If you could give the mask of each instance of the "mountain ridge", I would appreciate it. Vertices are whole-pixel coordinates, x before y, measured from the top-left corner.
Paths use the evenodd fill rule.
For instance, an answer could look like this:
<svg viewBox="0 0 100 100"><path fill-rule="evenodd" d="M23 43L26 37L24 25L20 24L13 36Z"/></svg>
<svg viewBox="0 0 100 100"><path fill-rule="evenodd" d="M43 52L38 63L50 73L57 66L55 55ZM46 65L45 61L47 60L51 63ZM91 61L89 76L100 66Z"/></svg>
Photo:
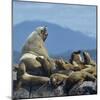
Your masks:
<svg viewBox="0 0 100 100"><path fill-rule="evenodd" d="M57 59L61 59L62 58L66 60L69 60L70 57L73 51L74 50L68 50L70 51L63 52L58 55L54 54L56 55L52 54L49 54L51 58ZM13 50L13 63L15 64L19 63L19 58L20 60L21 53L15 50ZM85 50L85 51L89 52L90 55L92 59L96 61L97 57L97 50L95 49L91 50ZM80 50L83 52L84 50Z"/></svg>
<svg viewBox="0 0 100 100"><path fill-rule="evenodd" d="M58 54L66 51L72 49L72 50L85 49L83 48L88 49L95 49L96 47L96 39L91 37L89 37L85 35L81 32L77 31L73 31L73 30L68 28L64 28L56 24L51 23L42 21L26 21L19 24L15 24L17 25L13 26L13 39L14 41L13 46L15 50L21 51L21 48L27 37L37 26L42 26L40 25L44 26L47 25L48 29L49 36L48 37L46 41L46 48L48 48L49 53L56 54Z"/></svg>

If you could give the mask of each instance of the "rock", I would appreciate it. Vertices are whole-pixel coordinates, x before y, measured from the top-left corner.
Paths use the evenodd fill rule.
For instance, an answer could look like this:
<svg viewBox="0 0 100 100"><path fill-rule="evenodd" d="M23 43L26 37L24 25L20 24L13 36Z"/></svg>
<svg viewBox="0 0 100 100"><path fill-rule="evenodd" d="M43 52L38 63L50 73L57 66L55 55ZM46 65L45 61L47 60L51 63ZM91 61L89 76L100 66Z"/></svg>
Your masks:
<svg viewBox="0 0 100 100"><path fill-rule="evenodd" d="M31 98L42 97L49 97L60 96L64 95L64 93L63 86L61 85L56 88L54 88L48 83L46 84L45 84L36 91L34 92L32 92L31 97Z"/></svg>
<svg viewBox="0 0 100 100"><path fill-rule="evenodd" d="M15 80L12 82L14 83L13 86L13 98L16 99L20 99L31 98L33 93L34 94L35 94L37 89L38 89L43 85L34 85L30 83L28 84L22 84L22 88L18 88L20 89L16 90L17 81Z"/></svg>
<svg viewBox="0 0 100 100"><path fill-rule="evenodd" d="M17 72L13 71L12 74L12 78L13 80L17 80Z"/></svg>
<svg viewBox="0 0 100 100"><path fill-rule="evenodd" d="M14 91L13 96L14 99L22 99L29 98L29 91L25 90L27 89L22 88L18 89L20 90Z"/></svg>
<svg viewBox="0 0 100 100"><path fill-rule="evenodd" d="M83 92L86 94L96 94L97 92L97 86L96 82L91 82L88 81L84 82L81 86L80 84L80 88L82 88L86 91Z"/></svg>
<svg viewBox="0 0 100 100"><path fill-rule="evenodd" d="M96 94L97 92L97 83L96 82L88 81L84 81L83 83L79 83L72 87L74 88L70 89L69 93L67 94L71 96L78 95L87 95Z"/></svg>
<svg viewBox="0 0 100 100"><path fill-rule="evenodd" d="M63 86L58 86L57 88L53 90L54 94L54 96L63 96L64 94Z"/></svg>

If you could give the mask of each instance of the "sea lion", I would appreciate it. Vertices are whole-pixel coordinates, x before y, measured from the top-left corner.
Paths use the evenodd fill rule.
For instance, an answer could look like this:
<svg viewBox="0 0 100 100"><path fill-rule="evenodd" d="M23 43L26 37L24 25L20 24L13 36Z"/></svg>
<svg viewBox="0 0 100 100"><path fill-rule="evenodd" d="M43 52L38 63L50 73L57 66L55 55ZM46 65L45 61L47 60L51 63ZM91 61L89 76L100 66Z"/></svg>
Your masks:
<svg viewBox="0 0 100 100"><path fill-rule="evenodd" d="M96 66L96 64L91 58L89 53L85 51L83 52L84 64Z"/></svg>
<svg viewBox="0 0 100 100"><path fill-rule="evenodd" d="M60 83L64 82L65 80L66 82L66 88L68 85L68 88L70 88L78 82L81 81L95 81L96 79L93 75L87 72L83 71L75 71L77 72L73 72L68 76L64 74L55 73L51 75L50 79L51 85L52 83L54 87L56 87L60 85Z"/></svg>
<svg viewBox="0 0 100 100"><path fill-rule="evenodd" d="M44 27L40 27L36 28L36 30L32 32L26 40L25 44L23 45L22 50L21 56L18 69L17 74L18 87L20 87L22 82L25 81L27 82L30 81L34 83L39 84L44 83L49 81L49 79L46 75L45 77L45 74L43 70L45 69L42 66L40 62L36 60L37 57L49 59L49 62L51 58L50 58L46 49L44 43L48 35L47 28L48 27L42 26ZM46 68L48 69L45 68L47 70L51 69L49 68L50 69Z"/></svg>
<svg viewBox="0 0 100 100"><path fill-rule="evenodd" d="M71 55L71 57L69 61L71 61L69 62L75 66L78 66L79 64L83 64L83 61L81 55L80 56L81 51L79 49L78 51L74 51Z"/></svg>

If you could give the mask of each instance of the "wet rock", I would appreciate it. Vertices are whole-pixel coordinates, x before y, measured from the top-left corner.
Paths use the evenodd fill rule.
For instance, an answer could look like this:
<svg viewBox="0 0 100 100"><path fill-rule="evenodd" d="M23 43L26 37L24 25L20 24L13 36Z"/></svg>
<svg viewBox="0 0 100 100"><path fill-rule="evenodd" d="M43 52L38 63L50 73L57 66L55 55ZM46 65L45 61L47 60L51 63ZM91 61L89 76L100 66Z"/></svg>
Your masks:
<svg viewBox="0 0 100 100"><path fill-rule="evenodd" d="M83 83L79 83L72 87L74 88L70 89L70 90L68 94L68 95L72 96L75 95L87 95L96 94L97 92L97 83L96 82L88 81L84 81Z"/></svg>
<svg viewBox="0 0 100 100"><path fill-rule="evenodd" d="M14 99L20 99L29 98L29 91L23 88L18 89L20 90L14 91L13 96Z"/></svg>
<svg viewBox="0 0 100 100"><path fill-rule="evenodd" d="M64 95L64 92L63 85L58 86L57 88L53 88L49 83L45 84L38 89L37 91L33 92L32 91L31 98L42 97L49 97L60 96Z"/></svg>

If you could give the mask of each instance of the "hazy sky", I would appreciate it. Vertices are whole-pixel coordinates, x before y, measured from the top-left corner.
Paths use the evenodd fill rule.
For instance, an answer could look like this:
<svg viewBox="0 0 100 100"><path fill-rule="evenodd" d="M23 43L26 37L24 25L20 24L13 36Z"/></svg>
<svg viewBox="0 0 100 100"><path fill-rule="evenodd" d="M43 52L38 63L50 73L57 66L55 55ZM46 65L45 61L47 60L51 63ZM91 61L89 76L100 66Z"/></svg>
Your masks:
<svg viewBox="0 0 100 100"><path fill-rule="evenodd" d="M46 21L48 22L57 24L63 27L69 27L71 29L75 30L80 31L89 36L97 37L96 36L96 6L84 6L76 5L60 4L41 3L29 2L15 2L14 0L13 7L13 21L14 25L15 25L24 21L33 20L31 21L37 20Z"/></svg>

